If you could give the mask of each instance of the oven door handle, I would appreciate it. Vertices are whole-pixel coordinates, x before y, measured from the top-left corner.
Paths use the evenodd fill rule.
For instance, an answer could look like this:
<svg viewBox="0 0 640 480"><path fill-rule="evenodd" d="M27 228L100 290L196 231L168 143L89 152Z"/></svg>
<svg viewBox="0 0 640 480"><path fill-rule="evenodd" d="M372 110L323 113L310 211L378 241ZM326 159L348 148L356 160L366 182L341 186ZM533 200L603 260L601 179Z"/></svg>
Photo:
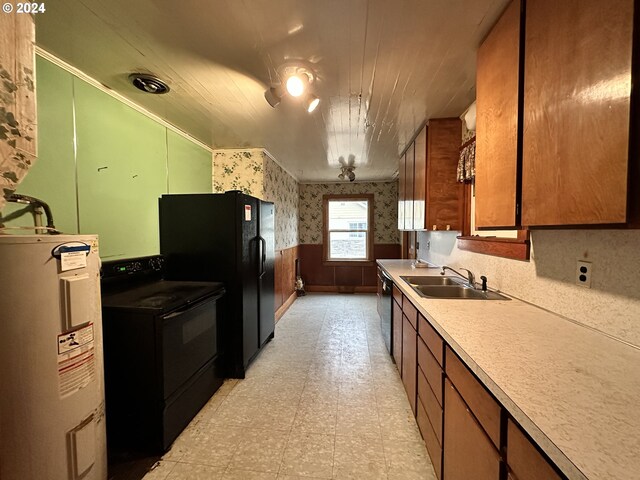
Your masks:
<svg viewBox="0 0 640 480"><path fill-rule="evenodd" d="M197 308L207 303L219 300L224 294L226 290L223 289L215 294L214 294L202 299L195 303L190 303L182 307L177 310L166 315L161 318L164 320L168 320L174 318L183 314L189 311Z"/></svg>

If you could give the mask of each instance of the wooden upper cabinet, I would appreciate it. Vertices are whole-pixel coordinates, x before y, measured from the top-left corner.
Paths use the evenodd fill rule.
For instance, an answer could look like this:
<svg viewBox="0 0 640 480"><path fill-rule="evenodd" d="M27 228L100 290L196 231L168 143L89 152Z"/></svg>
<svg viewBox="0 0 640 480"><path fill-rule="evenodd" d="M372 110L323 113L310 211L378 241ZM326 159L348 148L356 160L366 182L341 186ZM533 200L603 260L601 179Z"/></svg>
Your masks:
<svg viewBox="0 0 640 480"><path fill-rule="evenodd" d="M411 200L404 203L404 230L462 230L464 203L464 192L463 185L457 182L457 169L461 136L461 121L457 118L430 119L429 125L424 127L407 150L405 157L407 175L404 189Z"/></svg>
<svg viewBox="0 0 640 480"><path fill-rule="evenodd" d="M404 230L410 230L414 229L413 224L414 187L414 157L415 147L413 142L405 153L405 192L404 215Z"/></svg>
<svg viewBox="0 0 640 480"><path fill-rule="evenodd" d="M413 229L417 230L421 230L425 229L426 195L427 156L427 134L428 128L426 125L419 133L414 142L415 149L414 154L414 177L413 208Z"/></svg>
<svg viewBox="0 0 640 480"><path fill-rule="evenodd" d="M522 224L528 226L598 224L620 224L628 221L627 204L629 197L629 183L629 147L634 0L585 0L581 1L527 0L525 54L523 163L522 180ZM634 168L639 158L633 158Z"/></svg>
<svg viewBox="0 0 640 480"><path fill-rule="evenodd" d="M520 202L518 188L520 162L518 149L519 135L519 116L521 69L520 41L521 23L520 0L512 0L507 8L479 48L477 58L476 99L477 115L476 126L475 221L478 228L514 227L518 225L518 203Z"/></svg>
<svg viewBox="0 0 640 480"><path fill-rule="evenodd" d="M405 155L401 155L399 162L398 191L398 230L404 230L404 221L405 217L404 210L406 198L405 181L406 159Z"/></svg>
<svg viewBox="0 0 640 480"><path fill-rule="evenodd" d="M427 138L426 173L426 208L425 229L430 230L462 230L464 206L464 185L457 182L457 170L461 140L461 120L457 118L430 119Z"/></svg>

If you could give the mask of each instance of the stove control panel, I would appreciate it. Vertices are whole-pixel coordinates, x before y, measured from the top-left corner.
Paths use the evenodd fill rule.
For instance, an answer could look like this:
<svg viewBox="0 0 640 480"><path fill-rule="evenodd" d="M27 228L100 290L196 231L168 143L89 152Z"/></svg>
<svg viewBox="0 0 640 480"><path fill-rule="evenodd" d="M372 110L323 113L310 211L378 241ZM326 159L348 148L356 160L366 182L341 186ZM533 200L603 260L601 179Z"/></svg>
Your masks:
<svg viewBox="0 0 640 480"><path fill-rule="evenodd" d="M126 276L144 276L154 274L160 274L164 273L165 258L157 254L156 256L142 257L137 258L104 262L101 269L101 275L103 279L114 278Z"/></svg>

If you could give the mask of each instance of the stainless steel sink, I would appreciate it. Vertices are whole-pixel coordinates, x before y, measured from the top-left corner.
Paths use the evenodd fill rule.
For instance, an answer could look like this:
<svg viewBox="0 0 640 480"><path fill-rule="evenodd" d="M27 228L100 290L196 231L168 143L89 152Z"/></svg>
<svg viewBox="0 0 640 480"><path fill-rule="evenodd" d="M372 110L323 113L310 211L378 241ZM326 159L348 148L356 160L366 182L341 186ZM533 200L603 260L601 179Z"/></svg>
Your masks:
<svg viewBox="0 0 640 480"><path fill-rule="evenodd" d="M495 292L489 291L485 292L461 285L453 286L455 285L412 285L412 288L424 298L451 299L491 300L510 300L509 298Z"/></svg>
<svg viewBox="0 0 640 480"><path fill-rule="evenodd" d="M462 279L458 279L454 277L442 276L401 276L400 278L402 279L413 287L416 286L460 286L464 282Z"/></svg>

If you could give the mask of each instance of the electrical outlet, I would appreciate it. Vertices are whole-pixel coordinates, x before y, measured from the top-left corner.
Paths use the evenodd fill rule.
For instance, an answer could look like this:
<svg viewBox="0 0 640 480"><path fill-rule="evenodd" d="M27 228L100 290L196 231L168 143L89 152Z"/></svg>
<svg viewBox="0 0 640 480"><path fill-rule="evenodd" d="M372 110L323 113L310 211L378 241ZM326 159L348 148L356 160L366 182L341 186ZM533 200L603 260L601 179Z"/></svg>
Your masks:
<svg viewBox="0 0 640 480"><path fill-rule="evenodd" d="M579 260L577 261L576 276L576 284L587 288L591 288L591 281L593 264L590 262Z"/></svg>
<svg viewBox="0 0 640 480"><path fill-rule="evenodd" d="M430 249L431 244L430 243L432 242L428 241L427 242L426 248L428 252Z"/></svg>

